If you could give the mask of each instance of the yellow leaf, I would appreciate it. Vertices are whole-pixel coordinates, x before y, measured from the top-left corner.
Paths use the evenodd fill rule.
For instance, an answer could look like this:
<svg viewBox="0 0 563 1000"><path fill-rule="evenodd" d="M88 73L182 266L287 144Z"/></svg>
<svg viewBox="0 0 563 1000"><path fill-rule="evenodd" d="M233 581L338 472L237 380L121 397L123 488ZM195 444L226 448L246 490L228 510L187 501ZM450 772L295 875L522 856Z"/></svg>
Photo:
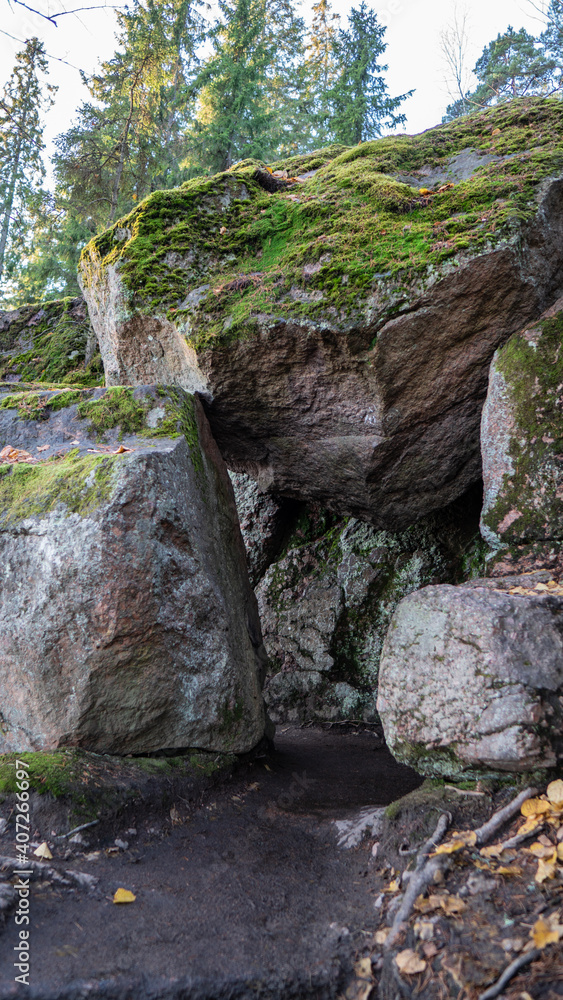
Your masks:
<svg viewBox="0 0 563 1000"><path fill-rule="evenodd" d="M432 940L434 933L434 926L432 922L427 920L416 920L414 923L414 930L416 935L423 941L427 941Z"/></svg>
<svg viewBox="0 0 563 1000"><path fill-rule="evenodd" d="M558 917L556 913L546 920L540 918L535 923L530 933L534 941L536 948L543 949L549 944L556 943L560 940L563 928L557 923Z"/></svg>
<svg viewBox="0 0 563 1000"><path fill-rule="evenodd" d="M553 878L555 875L556 865L554 861L549 861L541 859L538 862L538 867L535 876L535 881L538 883L542 883L547 880Z"/></svg>
<svg viewBox="0 0 563 1000"><path fill-rule="evenodd" d="M470 846L475 846L477 838L475 831L471 830L467 830L465 831L453 831L452 838L458 840L462 840L465 845Z"/></svg>
<svg viewBox="0 0 563 1000"><path fill-rule="evenodd" d="M36 857L47 860L54 858L46 842L44 842L33 852Z"/></svg>
<svg viewBox="0 0 563 1000"><path fill-rule="evenodd" d="M434 856L442 854L451 854L463 849L466 845L463 840L455 840L453 841L446 842L436 847L435 851L430 856Z"/></svg>
<svg viewBox="0 0 563 1000"><path fill-rule="evenodd" d="M385 942L388 936L390 928L386 928L376 932L374 936L375 943L382 946Z"/></svg>
<svg viewBox="0 0 563 1000"><path fill-rule="evenodd" d="M419 192L422 195L426 195L431 193L430 189L426 188L421 188L420 187Z"/></svg>
<svg viewBox="0 0 563 1000"><path fill-rule="evenodd" d="M547 846L539 842L535 842L528 847L528 851L536 857L540 859L545 859L551 857L553 854L554 849L553 845Z"/></svg>
<svg viewBox="0 0 563 1000"><path fill-rule="evenodd" d="M440 908L443 898L445 897L434 894L426 898L420 894L414 902L414 908L416 911L424 914Z"/></svg>
<svg viewBox="0 0 563 1000"><path fill-rule="evenodd" d="M527 818L523 824L518 828L517 835L527 835L534 832L543 826L544 820L535 816L532 816Z"/></svg>
<svg viewBox="0 0 563 1000"><path fill-rule="evenodd" d="M420 958L414 950L410 949L406 949L395 955L395 960L400 972L410 975L418 974L426 969L427 962Z"/></svg>
<svg viewBox="0 0 563 1000"><path fill-rule="evenodd" d="M544 799L533 798L525 800L521 807L521 814L526 817L533 817L550 811L550 804Z"/></svg>
<svg viewBox="0 0 563 1000"><path fill-rule="evenodd" d="M492 130L492 134L493 136L500 135L501 133L501 129L497 127L498 128L496 128Z"/></svg>
<svg viewBox="0 0 563 1000"><path fill-rule="evenodd" d="M460 897L449 895L441 899L441 905L444 911L448 915L455 915L463 912L466 908L466 904Z"/></svg>
<svg viewBox="0 0 563 1000"><path fill-rule="evenodd" d="M563 779L557 779L550 783L547 788L547 795L549 802L558 805L563 805Z"/></svg>
<svg viewBox="0 0 563 1000"><path fill-rule="evenodd" d="M400 885L398 880L392 880L386 888L385 891L390 892L396 892L400 889Z"/></svg>
<svg viewBox="0 0 563 1000"><path fill-rule="evenodd" d="M563 843L558 843L557 848L557 854L558 860L563 861Z"/></svg>
<svg viewBox="0 0 563 1000"><path fill-rule="evenodd" d="M131 891L122 888L118 888L115 893L113 898L113 902L118 904L125 903L131 903L135 901L136 897Z"/></svg>
<svg viewBox="0 0 563 1000"><path fill-rule="evenodd" d="M520 876L522 873L522 868L517 865L509 865L507 866L500 866L497 870L496 868L495 874L507 875L508 876Z"/></svg>
<svg viewBox="0 0 563 1000"><path fill-rule="evenodd" d="M493 845L481 849L480 853L483 857L490 858L499 858L503 851L503 844L496 844L498 845Z"/></svg>

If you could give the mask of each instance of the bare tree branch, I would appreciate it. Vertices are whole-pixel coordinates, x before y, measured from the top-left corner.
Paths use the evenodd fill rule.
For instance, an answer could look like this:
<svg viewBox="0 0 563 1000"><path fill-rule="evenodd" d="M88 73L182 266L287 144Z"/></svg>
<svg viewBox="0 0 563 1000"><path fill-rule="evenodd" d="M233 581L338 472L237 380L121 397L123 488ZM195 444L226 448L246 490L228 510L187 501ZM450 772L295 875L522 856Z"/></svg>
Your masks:
<svg viewBox="0 0 563 1000"><path fill-rule="evenodd" d="M67 14L75 14L81 11L103 9L118 9L124 5L118 4L104 4L92 6L86 6L67 11L63 10L51 15L46 14L36 8L30 6L21 0L13 0L13 2L48 21L55 26L57 26L57 18ZM8 0L9 6L11 6L10 0Z"/></svg>
<svg viewBox="0 0 563 1000"><path fill-rule="evenodd" d="M467 7L456 4L451 22L440 32L440 47L445 64L446 74L445 81L450 98L454 101L460 100L465 101L470 85L471 77L471 71L467 64L469 40L469 11Z"/></svg>

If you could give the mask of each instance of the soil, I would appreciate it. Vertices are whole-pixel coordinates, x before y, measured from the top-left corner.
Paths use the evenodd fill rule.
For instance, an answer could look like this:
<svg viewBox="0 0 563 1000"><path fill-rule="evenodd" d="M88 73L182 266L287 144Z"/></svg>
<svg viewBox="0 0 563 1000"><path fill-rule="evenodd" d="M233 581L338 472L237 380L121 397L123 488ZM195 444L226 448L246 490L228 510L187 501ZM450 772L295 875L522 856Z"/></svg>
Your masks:
<svg viewBox="0 0 563 1000"><path fill-rule="evenodd" d="M230 778L214 789L209 787L195 804L179 798L159 811L153 795L147 811L136 803L96 842L96 828L82 832L89 844L63 846L52 835L58 828L55 814L44 809L34 840L47 839L55 858L49 863L61 870L72 868L98 877L94 891L34 882L31 904L31 986L14 984L13 954L18 932L13 915L8 916L2 940L0 997L63 1000L86 997L90 1000L141 1000L249 998L334 998L352 979L354 956L376 929L378 917L373 904L375 888L368 876L370 854L367 841L360 849L341 849L335 823L367 806L383 806L421 784L415 772L396 763L374 727L297 728L283 725L276 734L275 749L242 762ZM11 823L0 842L0 853L14 855L14 830ZM132 904L115 905L112 894L121 886L137 896ZM116 837L129 845L124 850L114 847Z"/></svg>
<svg viewBox="0 0 563 1000"><path fill-rule="evenodd" d="M175 784L153 776L140 795L81 835L90 843L72 844L54 835L69 824L68 803L52 801L36 811L35 841L47 840L54 856L51 867L89 873L97 878L95 889L68 888L44 878L31 884L31 986L14 984L13 950L18 938L14 912L8 914L1 940L0 1000L259 1000L477 1000L530 945L532 929L538 919L563 918L561 865L553 878L536 882L537 858L523 844L508 857L488 858L470 847L452 855L442 880L431 886L407 920L394 946L387 951L381 937L392 923L418 852L445 811L451 817L450 830L476 829L517 795L517 785L485 783L473 790L425 781L391 757L376 726L327 725L319 727L280 726L273 747L265 747L209 780ZM549 944L498 993L501 1000L559 1000L563 995L563 961L559 942ZM408 948L425 964L422 972L400 973L396 958ZM0 842L2 855L14 854L15 831L12 818ZM116 905L112 898L119 887L136 895L133 903ZM523 819L518 814L498 833L502 840L513 835ZM556 843L557 827L546 823L541 837ZM104 780L117 782L113 763Z"/></svg>

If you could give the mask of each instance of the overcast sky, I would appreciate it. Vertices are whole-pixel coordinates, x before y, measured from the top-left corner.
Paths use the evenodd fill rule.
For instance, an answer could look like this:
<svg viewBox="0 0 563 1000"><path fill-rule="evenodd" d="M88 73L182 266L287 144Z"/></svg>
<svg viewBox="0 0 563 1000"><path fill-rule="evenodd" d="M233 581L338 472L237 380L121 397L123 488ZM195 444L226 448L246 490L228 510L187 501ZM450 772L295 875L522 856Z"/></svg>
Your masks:
<svg viewBox="0 0 563 1000"><path fill-rule="evenodd" d="M368 0L368 4L377 11L380 21L387 26L385 59L389 66L387 80L392 96L414 88L416 92L402 107L407 115L406 132L415 133L439 123L449 99L444 82L443 61L440 50L440 31L451 22L456 4L454 0L436 0L425 5L418 0ZM88 73L94 69L98 60L109 57L114 49L114 14L112 9L89 10L60 17L57 27L19 6L0 0L2 14L0 34L0 86L7 80L13 67L15 53L22 48L22 41L35 35L42 39L49 55L66 61ZM542 6L540 0L471 0L469 20L471 66L475 63L485 45L511 24L516 29L523 27L537 36L543 26L533 5ZM56 103L48 115L45 136L49 144L55 135L68 128L76 108L87 95L77 70L53 58L50 62L50 82L59 85ZM105 0L26 0L29 4L51 13L64 9L100 4ZM340 14L344 23L349 9L360 4L333 0L333 9ZM302 5L302 11L308 18L311 5ZM119 0L107 0L108 5Z"/></svg>

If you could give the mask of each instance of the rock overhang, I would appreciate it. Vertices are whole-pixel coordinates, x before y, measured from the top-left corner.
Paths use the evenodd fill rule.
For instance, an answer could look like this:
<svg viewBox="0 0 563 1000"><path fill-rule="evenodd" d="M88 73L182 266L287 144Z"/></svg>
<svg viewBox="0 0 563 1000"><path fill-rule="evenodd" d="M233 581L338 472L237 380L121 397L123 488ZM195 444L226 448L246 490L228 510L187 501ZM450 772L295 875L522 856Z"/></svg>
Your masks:
<svg viewBox="0 0 563 1000"><path fill-rule="evenodd" d="M176 191L156 192L113 229L90 243L82 258L82 282L100 339L108 382L136 383L162 379L202 393L215 437L230 468L254 474L264 488L292 497L321 500L337 512L362 517L381 527L399 528L458 497L480 477L479 420L491 355L523 322L536 317L563 285L563 201L559 177L563 168L563 125L559 102L534 99L514 102L415 136L389 137L348 149L320 151L316 159L293 158L270 167L249 160L214 178L194 179ZM289 175L273 190L264 190L263 176Z"/></svg>

